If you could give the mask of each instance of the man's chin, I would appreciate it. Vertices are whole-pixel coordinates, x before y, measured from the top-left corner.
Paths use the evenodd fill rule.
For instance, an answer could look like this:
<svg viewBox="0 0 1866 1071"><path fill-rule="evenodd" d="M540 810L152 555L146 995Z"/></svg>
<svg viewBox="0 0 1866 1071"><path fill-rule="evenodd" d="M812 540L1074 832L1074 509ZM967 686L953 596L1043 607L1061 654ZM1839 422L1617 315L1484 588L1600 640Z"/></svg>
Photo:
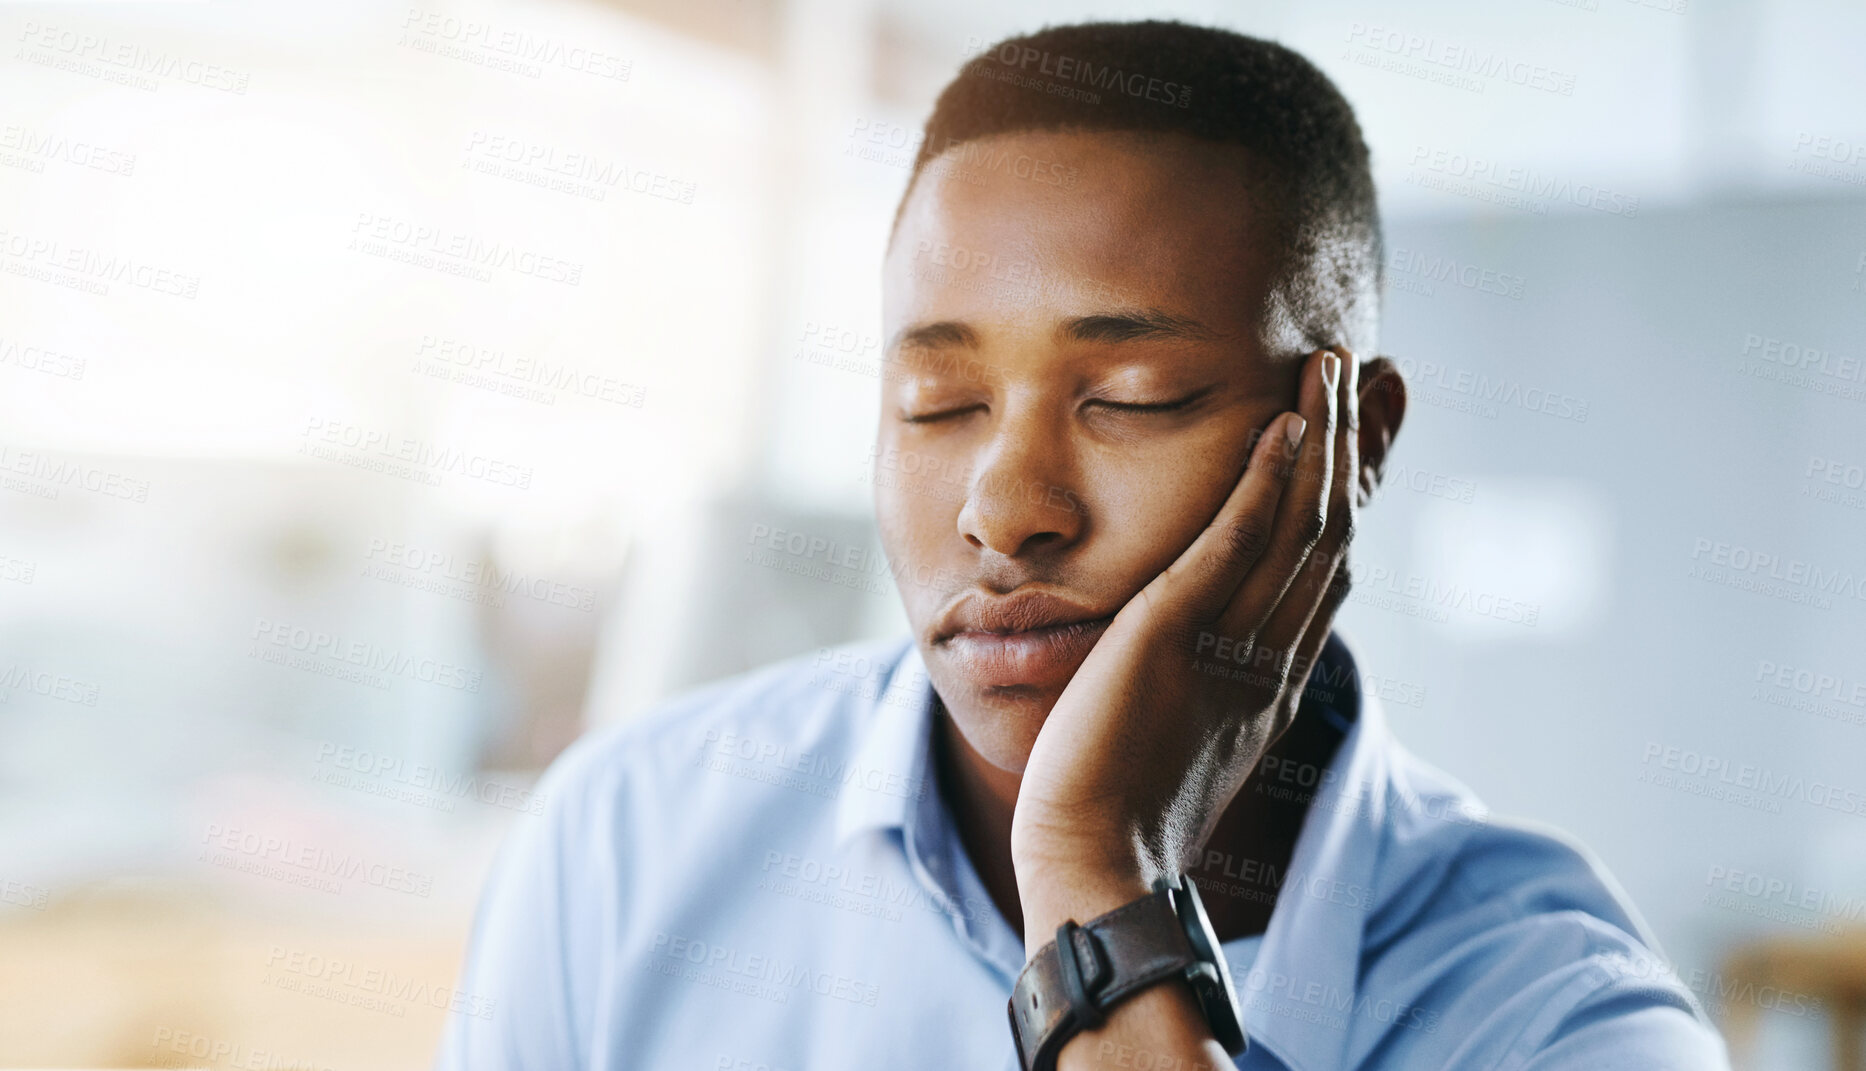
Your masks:
<svg viewBox="0 0 1866 1071"><path fill-rule="evenodd" d="M993 766L1010 773L1022 774L1037 736L1060 693L1059 689L1034 685L1017 685L982 687L965 682L956 689L939 688L948 715L971 749Z"/></svg>

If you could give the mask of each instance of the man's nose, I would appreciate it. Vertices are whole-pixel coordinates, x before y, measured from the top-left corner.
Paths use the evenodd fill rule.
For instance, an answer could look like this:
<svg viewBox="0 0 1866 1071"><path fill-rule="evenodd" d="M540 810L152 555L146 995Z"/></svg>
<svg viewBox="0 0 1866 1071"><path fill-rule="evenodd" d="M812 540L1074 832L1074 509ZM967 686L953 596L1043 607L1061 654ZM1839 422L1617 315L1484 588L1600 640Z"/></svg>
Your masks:
<svg viewBox="0 0 1866 1071"><path fill-rule="evenodd" d="M958 533L976 548L992 550L1009 557L1068 546L1081 538L1087 523L1082 497L1074 491L1069 452L1058 431L1034 420L1017 426L1007 422L986 447L957 520Z"/></svg>

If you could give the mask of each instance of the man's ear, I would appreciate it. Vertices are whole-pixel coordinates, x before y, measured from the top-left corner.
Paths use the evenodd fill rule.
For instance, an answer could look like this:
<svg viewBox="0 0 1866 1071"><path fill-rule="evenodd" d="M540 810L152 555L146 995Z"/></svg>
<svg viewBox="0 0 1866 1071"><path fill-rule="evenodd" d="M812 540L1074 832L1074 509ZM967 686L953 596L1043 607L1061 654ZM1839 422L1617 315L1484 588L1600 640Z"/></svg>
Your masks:
<svg viewBox="0 0 1866 1071"><path fill-rule="evenodd" d="M1380 356L1362 363L1360 371L1359 407L1360 421L1358 436L1359 463L1357 505L1363 507L1369 502L1382 479L1391 445L1398 433L1406 411L1407 395L1405 383L1397 367L1388 357Z"/></svg>

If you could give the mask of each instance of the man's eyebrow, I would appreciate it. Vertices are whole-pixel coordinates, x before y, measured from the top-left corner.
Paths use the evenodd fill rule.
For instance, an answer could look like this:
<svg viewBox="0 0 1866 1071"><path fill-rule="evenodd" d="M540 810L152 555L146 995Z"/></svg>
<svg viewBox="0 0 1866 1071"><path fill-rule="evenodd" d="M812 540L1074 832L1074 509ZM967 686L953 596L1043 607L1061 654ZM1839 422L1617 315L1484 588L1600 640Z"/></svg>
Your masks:
<svg viewBox="0 0 1866 1071"><path fill-rule="evenodd" d="M1198 321L1154 308L1140 308L1073 318L1063 322L1056 331L1059 339L1083 342L1119 342L1161 339L1211 340L1219 337L1216 333Z"/></svg>
<svg viewBox="0 0 1866 1071"><path fill-rule="evenodd" d="M899 331L888 344L886 352L894 352L905 349L937 349L951 347L977 348L979 344L978 334L968 325L958 321L944 320L911 324Z"/></svg>

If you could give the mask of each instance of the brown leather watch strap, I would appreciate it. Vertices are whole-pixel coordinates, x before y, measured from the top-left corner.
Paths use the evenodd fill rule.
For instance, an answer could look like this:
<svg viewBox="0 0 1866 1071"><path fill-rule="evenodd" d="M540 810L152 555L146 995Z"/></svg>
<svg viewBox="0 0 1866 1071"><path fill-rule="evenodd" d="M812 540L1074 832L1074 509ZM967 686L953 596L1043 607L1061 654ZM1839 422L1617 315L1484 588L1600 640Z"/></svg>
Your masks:
<svg viewBox="0 0 1866 1071"><path fill-rule="evenodd" d="M1099 1025L1106 1011L1133 993L1170 977L1180 977L1199 959L1176 912L1168 889L1156 889L1153 893L1100 916L1083 925L1065 924L1058 938L1069 937L1082 986L1081 993L1072 1000L1068 953L1054 940L1039 949L1016 980L1009 1006L1011 1027L1022 1065L1035 1071L1052 1071L1062 1045L1077 1032ZM1088 1007L1077 1006L1085 996Z"/></svg>

